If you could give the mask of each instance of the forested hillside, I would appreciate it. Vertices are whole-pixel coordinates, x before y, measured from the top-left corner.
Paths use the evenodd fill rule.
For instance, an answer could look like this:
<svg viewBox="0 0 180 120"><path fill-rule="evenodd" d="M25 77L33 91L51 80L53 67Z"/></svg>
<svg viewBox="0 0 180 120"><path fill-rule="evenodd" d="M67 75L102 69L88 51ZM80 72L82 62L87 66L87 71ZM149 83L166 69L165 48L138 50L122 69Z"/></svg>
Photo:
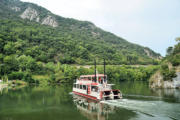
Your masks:
<svg viewBox="0 0 180 120"><path fill-rule="evenodd" d="M107 64L158 64L158 60L161 56L150 49L136 44L133 44L111 33L105 31L97 27L92 23L85 21L79 21L74 19L64 18L60 16L55 15L46 9L34 4L30 3L22 2L18 0L0 0L0 68L1 76L10 78L15 79L12 74L16 74L16 72L20 72L20 74L22 80L22 75L28 77L28 74L46 74L46 66L50 65L63 64L93 64L94 59L96 59L98 64L102 63L101 61L104 57L107 61ZM55 71L52 67L53 71Z"/></svg>

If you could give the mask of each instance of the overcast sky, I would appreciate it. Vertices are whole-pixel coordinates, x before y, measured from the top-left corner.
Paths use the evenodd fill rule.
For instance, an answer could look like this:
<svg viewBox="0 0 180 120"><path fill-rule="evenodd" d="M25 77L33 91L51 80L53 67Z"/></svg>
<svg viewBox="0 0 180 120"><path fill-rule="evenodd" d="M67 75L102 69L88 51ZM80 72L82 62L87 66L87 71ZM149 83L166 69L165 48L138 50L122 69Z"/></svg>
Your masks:
<svg viewBox="0 0 180 120"><path fill-rule="evenodd" d="M176 43L175 40L176 37L180 37L180 0L23 0L21 1L31 2L35 3L50 10L51 12L64 17L73 18L80 20L85 20L93 22L97 26L107 31L109 31L119 36L124 38L130 42L139 44L148 47L161 54L161 55L165 55L167 47L172 46Z"/></svg>

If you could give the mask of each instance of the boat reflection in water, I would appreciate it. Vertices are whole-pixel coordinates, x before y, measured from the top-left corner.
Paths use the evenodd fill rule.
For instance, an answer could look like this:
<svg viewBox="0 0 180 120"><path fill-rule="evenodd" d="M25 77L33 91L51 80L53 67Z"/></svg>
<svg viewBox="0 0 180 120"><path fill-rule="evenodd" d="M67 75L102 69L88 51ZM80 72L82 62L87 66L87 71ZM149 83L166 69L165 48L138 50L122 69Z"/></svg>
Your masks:
<svg viewBox="0 0 180 120"><path fill-rule="evenodd" d="M85 98L77 95L73 95L73 99L74 103L77 107L77 108L80 112L80 113L86 117L91 120L106 120L108 119L108 115L109 113L113 113L115 108L114 106L110 106L106 104L104 104L100 102L94 101L90 99Z"/></svg>

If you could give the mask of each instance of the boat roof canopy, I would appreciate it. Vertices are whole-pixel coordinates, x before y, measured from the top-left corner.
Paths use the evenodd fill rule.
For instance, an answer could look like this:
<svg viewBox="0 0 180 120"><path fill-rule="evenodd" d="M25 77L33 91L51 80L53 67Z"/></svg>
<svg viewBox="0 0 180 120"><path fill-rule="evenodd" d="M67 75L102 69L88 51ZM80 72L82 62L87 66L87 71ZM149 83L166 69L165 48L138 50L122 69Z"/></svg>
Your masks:
<svg viewBox="0 0 180 120"><path fill-rule="evenodd" d="M93 75L82 75L79 77L95 77L94 73ZM96 76L100 77L104 77L104 74L96 74ZM105 74L105 76L106 76L106 75Z"/></svg>

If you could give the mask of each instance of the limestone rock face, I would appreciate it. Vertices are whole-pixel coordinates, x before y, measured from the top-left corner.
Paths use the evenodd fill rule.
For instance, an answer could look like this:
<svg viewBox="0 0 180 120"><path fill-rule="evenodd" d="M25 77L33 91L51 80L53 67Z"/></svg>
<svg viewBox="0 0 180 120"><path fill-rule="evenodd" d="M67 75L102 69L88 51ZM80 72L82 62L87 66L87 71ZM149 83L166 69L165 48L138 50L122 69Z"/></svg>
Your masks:
<svg viewBox="0 0 180 120"><path fill-rule="evenodd" d="M163 77L160 72L160 71L156 72L150 79L150 85L149 83L150 88L180 88L180 72L178 72L176 73L177 77L173 78L173 80L172 81L168 80L170 81L165 81L164 82Z"/></svg>
<svg viewBox="0 0 180 120"><path fill-rule="evenodd" d="M172 81L175 83L173 83L175 87L176 87L180 88L180 72L176 72L177 77L172 79L174 80Z"/></svg>
<svg viewBox="0 0 180 120"><path fill-rule="evenodd" d="M162 88L163 86L163 77L160 72L161 71L156 72L150 79L150 87L153 88Z"/></svg>
<svg viewBox="0 0 180 120"><path fill-rule="evenodd" d="M40 18L38 16L36 19L36 22L40 22Z"/></svg>
<svg viewBox="0 0 180 120"><path fill-rule="evenodd" d="M152 55L150 51L148 49L144 49L144 51L146 54L148 56L153 59L162 59L162 56L158 56L154 57L154 55Z"/></svg>
<svg viewBox="0 0 180 120"><path fill-rule="evenodd" d="M58 23L57 23L55 18L49 15L43 19L40 19L38 11L37 11L34 9L30 7L29 7L19 16L23 19L29 19L31 21L41 22L42 21L41 25L42 24L47 25L54 27L57 27L58 25Z"/></svg>
<svg viewBox="0 0 180 120"><path fill-rule="evenodd" d="M163 88L176 88L174 84L174 81L164 81L163 86Z"/></svg>
<svg viewBox="0 0 180 120"><path fill-rule="evenodd" d="M51 16L47 16L47 17L43 19L42 24L47 25L54 27L57 27L58 25L58 24L55 19L55 18Z"/></svg>
<svg viewBox="0 0 180 120"><path fill-rule="evenodd" d="M29 7L19 16L23 19L29 19L30 21L34 20L39 21L38 12L34 9L30 7Z"/></svg>
<svg viewBox="0 0 180 120"><path fill-rule="evenodd" d="M153 58L150 53L147 49L144 49L144 51L147 55L148 56L151 58Z"/></svg>

